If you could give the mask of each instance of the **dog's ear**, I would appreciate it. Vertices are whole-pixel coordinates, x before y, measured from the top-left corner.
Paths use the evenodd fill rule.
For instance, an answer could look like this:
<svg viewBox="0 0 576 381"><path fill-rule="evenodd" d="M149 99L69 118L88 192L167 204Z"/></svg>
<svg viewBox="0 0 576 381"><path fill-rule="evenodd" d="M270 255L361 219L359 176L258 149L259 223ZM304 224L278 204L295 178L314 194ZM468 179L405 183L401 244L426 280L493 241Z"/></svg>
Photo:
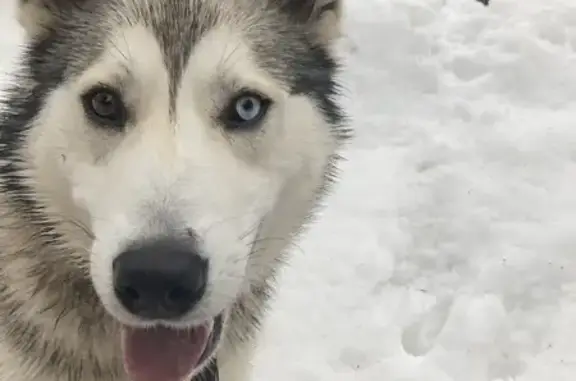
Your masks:
<svg viewBox="0 0 576 381"><path fill-rule="evenodd" d="M341 27L343 0L275 0L281 2L281 9L289 14L290 18L305 27L310 28L317 37L318 42L325 44L330 44L336 40L341 34Z"/></svg>
<svg viewBox="0 0 576 381"><path fill-rule="evenodd" d="M74 9L83 6L88 0L17 0L17 20L24 29L29 37L34 37L40 35L55 22Z"/></svg>

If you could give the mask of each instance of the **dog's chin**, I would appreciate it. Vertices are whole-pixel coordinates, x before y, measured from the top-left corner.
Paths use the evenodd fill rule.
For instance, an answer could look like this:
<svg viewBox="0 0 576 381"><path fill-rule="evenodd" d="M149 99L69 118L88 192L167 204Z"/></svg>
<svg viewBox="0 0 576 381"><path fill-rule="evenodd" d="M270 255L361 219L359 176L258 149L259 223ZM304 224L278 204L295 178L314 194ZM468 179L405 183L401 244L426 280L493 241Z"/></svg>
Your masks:
<svg viewBox="0 0 576 381"><path fill-rule="evenodd" d="M189 381L205 367L213 357L221 340L224 322L224 315L222 314L204 323L187 327L180 326L176 327L168 324L148 324L144 326L138 326L122 324L122 347L124 367L130 381Z"/></svg>

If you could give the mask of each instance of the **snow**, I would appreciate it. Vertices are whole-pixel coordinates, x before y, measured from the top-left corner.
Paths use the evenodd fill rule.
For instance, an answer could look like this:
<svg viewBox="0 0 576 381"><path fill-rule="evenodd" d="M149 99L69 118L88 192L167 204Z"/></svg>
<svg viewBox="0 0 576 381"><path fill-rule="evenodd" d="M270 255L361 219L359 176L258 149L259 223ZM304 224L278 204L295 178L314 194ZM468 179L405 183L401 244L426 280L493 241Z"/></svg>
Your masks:
<svg viewBox="0 0 576 381"><path fill-rule="evenodd" d="M347 64L345 103L353 118L357 136L345 153L342 177L320 218L294 251L290 265L282 275L278 297L272 307L255 364L255 381L569 381L576 375L576 206L576 40L576 3L572 0L496 0L487 8L472 0L347 0L346 34L341 48ZM0 16L5 31L0 36L0 68L8 68L21 33L7 11Z"/></svg>
<svg viewBox="0 0 576 381"><path fill-rule="evenodd" d="M576 4L570 0L497 0L488 8L469 0L349 0L343 49L348 63L346 100L358 135L346 154L342 181L319 221L302 242L283 278L256 364L257 380L298 381L420 381L573 380L576 373L576 314L576 301L573 284L576 279L576 129Z"/></svg>

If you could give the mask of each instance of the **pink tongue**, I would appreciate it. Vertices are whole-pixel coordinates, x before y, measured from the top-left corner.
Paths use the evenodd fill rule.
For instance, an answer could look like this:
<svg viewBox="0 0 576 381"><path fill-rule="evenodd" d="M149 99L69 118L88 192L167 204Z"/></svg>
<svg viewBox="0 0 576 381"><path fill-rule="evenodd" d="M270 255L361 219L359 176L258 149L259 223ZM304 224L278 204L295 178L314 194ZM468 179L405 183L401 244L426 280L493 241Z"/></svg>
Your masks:
<svg viewBox="0 0 576 381"><path fill-rule="evenodd" d="M124 367L131 381L190 381L185 379L191 375L198 364L207 344L210 332L208 327L203 326L188 330L178 330L160 327L148 329L136 329L125 327L123 331L123 341Z"/></svg>

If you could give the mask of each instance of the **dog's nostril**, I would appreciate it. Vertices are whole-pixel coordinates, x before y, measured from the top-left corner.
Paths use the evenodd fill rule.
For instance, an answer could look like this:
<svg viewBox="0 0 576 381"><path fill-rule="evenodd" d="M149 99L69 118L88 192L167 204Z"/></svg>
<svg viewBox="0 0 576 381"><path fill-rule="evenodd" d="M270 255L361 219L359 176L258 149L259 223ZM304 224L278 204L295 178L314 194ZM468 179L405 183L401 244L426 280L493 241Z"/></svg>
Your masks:
<svg viewBox="0 0 576 381"><path fill-rule="evenodd" d="M140 296L137 290L131 287L125 287L119 291L127 298L135 302L140 298Z"/></svg>
<svg viewBox="0 0 576 381"><path fill-rule="evenodd" d="M128 286L122 287L115 287L115 291L120 299L124 303L133 307L137 305L141 297L139 292L135 288Z"/></svg>
<svg viewBox="0 0 576 381"><path fill-rule="evenodd" d="M184 287L176 287L169 291L166 296L166 303L169 305L175 304L177 305L187 300L192 297L192 293L191 290L183 288Z"/></svg>

